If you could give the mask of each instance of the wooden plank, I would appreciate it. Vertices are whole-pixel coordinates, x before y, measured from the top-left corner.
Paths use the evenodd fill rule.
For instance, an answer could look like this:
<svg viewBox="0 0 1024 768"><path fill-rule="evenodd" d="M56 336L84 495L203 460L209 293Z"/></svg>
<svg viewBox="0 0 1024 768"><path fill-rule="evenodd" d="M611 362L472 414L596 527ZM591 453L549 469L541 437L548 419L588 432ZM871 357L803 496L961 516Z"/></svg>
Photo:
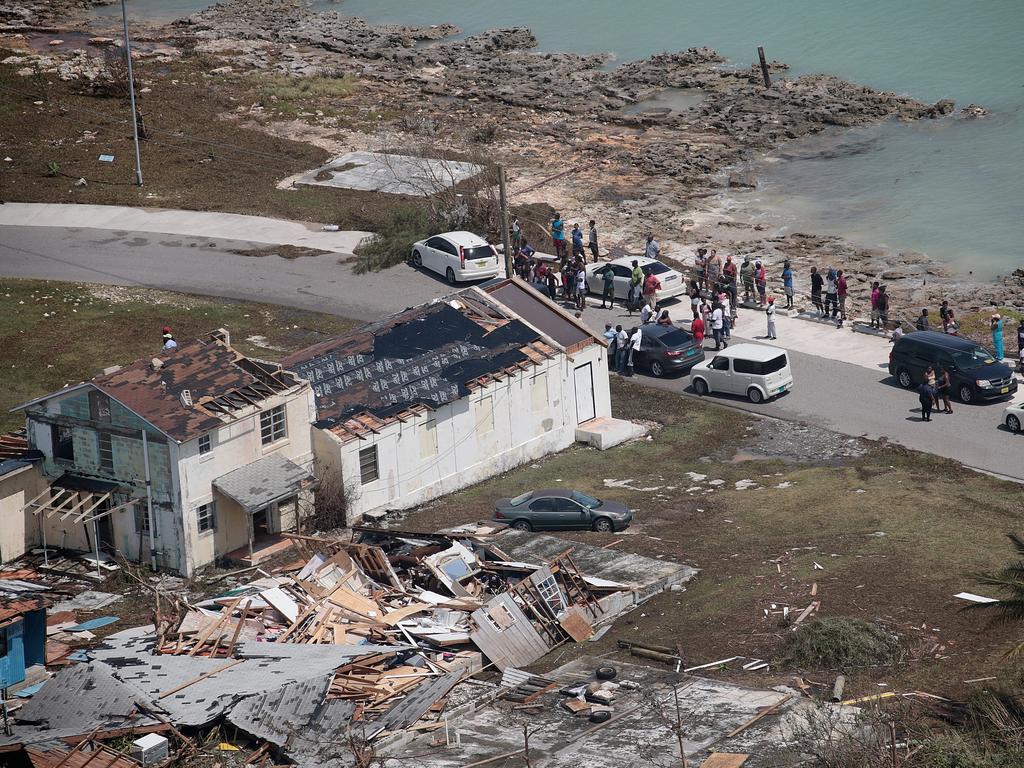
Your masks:
<svg viewBox="0 0 1024 768"><path fill-rule="evenodd" d="M222 666L198 676L186 682L160 693L156 698L159 700L178 692L192 685L217 674L241 663L244 659L236 659Z"/></svg>
<svg viewBox="0 0 1024 768"><path fill-rule="evenodd" d="M792 694L787 694L774 704L760 710L756 715L727 734L725 738L731 738L737 735L756 723L766 716L777 710L794 696Z"/></svg>
<svg viewBox="0 0 1024 768"><path fill-rule="evenodd" d="M393 626L398 622L410 616L430 609L432 607L423 603L414 603L391 611L384 614L380 619L382 623L389 626Z"/></svg>
<svg viewBox="0 0 1024 768"><path fill-rule="evenodd" d="M749 754L733 753L713 753L701 764L701 768L739 768L749 758Z"/></svg>
<svg viewBox="0 0 1024 768"><path fill-rule="evenodd" d="M560 625L573 640L578 643L584 642L595 633L593 628L578 609L572 608L567 611L560 620Z"/></svg>

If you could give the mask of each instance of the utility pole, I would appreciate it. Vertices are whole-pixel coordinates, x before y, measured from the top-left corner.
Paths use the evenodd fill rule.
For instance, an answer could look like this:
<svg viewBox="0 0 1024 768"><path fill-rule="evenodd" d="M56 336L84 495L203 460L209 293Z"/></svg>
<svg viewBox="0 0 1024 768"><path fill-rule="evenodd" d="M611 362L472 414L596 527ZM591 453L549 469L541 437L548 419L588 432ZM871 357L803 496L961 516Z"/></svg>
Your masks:
<svg viewBox="0 0 1024 768"><path fill-rule="evenodd" d="M505 261L506 277L510 279L513 275L508 210L508 203L506 190L505 175L503 166L498 166L498 176L500 207L501 211L500 214L502 233L502 238Z"/></svg>
<svg viewBox="0 0 1024 768"><path fill-rule="evenodd" d="M138 125L138 116L135 98L133 68L127 19L126 0L121 0L124 39L129 87L133 134L136 165L136 179L138 186L143 186L143 179L139 144Z"/></svg>
<svg viewBox="0 0 1024 768"><path fill-rule="evenodd" d="M759 46L757 50L759 58L760 66L764 82L764 85L767 89L771 87L770 75L763 47Z"/></svg>

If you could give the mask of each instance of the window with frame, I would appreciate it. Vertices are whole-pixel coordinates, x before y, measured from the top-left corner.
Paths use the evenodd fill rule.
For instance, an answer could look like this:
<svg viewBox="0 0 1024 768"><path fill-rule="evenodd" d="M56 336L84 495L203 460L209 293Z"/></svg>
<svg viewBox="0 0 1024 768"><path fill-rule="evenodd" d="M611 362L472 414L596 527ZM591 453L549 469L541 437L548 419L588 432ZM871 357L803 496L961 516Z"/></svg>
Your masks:
<svg viewBox="0 0 1024 768"><path fill-rule="evenodd" d="M209 454L212 450L212 436L209 433L198 438L198 451L199 455Z"/></svg>
<svg viewBox="0 0 1024 768"><path fill-rule="evenodd" d="M109 396L105 393L98 390L92 390L88 393L90 416L91 420L96 421L111 422L111 408Z"/></svg>
<svg viewBox="0 0 1024 768"><path fill-rule="evenodd" d="M260 413L261 441L264 446L286 438L286 417L284 404Z"/></svg>
<svg viewBox="0 0 1024 768"><path fill-rule="evenodd" d="M373 445L359 451L359 457L361 484L365 485L379 479L378 453L377 446Z"/></svg>
<svg viewBox="0 0 1024 768"><path fill-rule="evenodd" d="M51 435L53 455L55 460L73 463L75 460L75 454L73 436L73 429L69 427L57 425L51 425Z"/></svg>
<svg viewBox="0 0 1024 768"><path fill-rule="evenodd" d="M137 533L143 533L148 534L150 530L149 519L147 512L147 508L145 502L135 503L135 529ZM154 520L153 533L154 537L158 536L158 526L155 519L156 515L154 509Z"/></svg>
<svg viewBox="0 0 1024 768"><path fill-rule="evenodd" d="M215 502L211 502L206 504L201 505L196 508L197 524L199 532L214 531L216 528L216 515Z"/></svg>
<svg viewBox="0 0 1024 768"><path fill-rule="evenodd" d="M112 436L108 433L100 432L97 433L99 465L101 469L112 471L113 465Z"/></svg>

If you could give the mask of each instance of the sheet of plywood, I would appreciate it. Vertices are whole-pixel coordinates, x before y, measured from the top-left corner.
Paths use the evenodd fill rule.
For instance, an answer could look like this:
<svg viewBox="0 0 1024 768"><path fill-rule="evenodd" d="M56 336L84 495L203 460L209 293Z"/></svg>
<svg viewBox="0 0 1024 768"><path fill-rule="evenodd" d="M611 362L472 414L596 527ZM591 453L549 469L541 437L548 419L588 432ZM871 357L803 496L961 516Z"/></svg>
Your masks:
<svg viewBox="0 0 1024 768"><path fill-rule="evenodd" d="M571 608L563 614L559 621L560 625L575 642L584 642L591 637L594 631L592 626L578 608Z"/></svg>
<svg viewBox="0 0 1024 768"><path fill-rule="evenodd" d="M713 753L701 764L701 768L739 768L750 756L746 754L732 753Z"/></svg>
<svg viewBox="0 0 1024 768"><path fill-rule="evenodd" d="M337 606L354 612L369 619L380 619L382 612L379 605L372 600L343 587L339 587L330 594L328 600Z"/></svg>
<svg viewBox="0 0 1024 768"><path fill-rule="evenodd" d="M393 627L396 623L405 619L412 615L431 609L432 606L421 603L412 603L412 604L387 612L381 619L382 623Z"/></svg>
<svg viewBox="0 0 1024 768"><path fill-rule="evenodd" d="M276 587L274 588L265 590L260 593L260 597L264 600L273 608L290 622L294 622L297 618L300 612L300 607L297 602L280 588Z"/></svg>

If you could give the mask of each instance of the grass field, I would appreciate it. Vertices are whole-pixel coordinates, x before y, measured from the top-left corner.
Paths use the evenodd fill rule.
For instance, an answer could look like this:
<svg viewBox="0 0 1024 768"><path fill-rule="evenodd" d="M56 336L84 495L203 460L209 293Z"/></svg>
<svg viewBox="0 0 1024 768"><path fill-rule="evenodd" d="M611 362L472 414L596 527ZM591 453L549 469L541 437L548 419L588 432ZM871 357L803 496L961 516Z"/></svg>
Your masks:
<svg viewBox="0 0 1024 768"><path fill-rule="evenodd" d="M222 326L230 331L233 345L245 354L275 361L290 351L321 341L354 326L353 322L338 317L261 304L209 298L144 289L0 278L0 431L24 425L22 415L7 413L13 406L96 375L107 367L160 353L162 327L170 324L179 342L199 337Z"/></svg>

